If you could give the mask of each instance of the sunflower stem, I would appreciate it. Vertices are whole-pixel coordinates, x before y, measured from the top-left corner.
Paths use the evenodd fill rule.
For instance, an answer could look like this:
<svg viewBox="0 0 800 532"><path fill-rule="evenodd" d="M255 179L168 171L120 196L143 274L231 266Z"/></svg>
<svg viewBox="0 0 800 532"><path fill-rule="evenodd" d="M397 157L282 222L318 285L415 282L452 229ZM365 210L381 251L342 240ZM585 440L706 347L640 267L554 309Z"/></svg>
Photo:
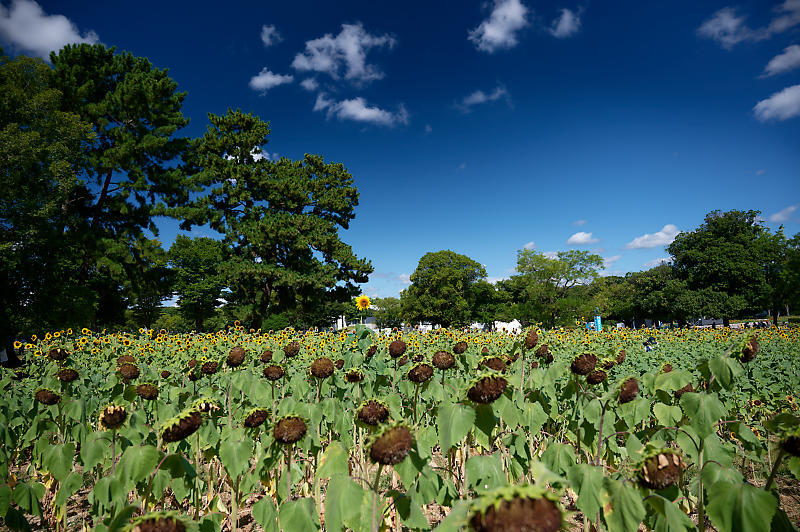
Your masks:
<svg viewBox="0 0 800 532"><path fill-rule="evenodd" d="M768 492L774 480L779 467L780 467L785 452L783 448L781 448L776 459L766 483L764 490Z"/></svg>
<svg viewBox="0 0 800 532"><path fill-rule="evenodd" d="M371 532L378 532L380 523L376 522L377 518L377 505L379 494L379 483L382 470L384 464L378 464L378 467L376 475L373 486L373 501L372 508L371 529L370 527Z"/></svg>

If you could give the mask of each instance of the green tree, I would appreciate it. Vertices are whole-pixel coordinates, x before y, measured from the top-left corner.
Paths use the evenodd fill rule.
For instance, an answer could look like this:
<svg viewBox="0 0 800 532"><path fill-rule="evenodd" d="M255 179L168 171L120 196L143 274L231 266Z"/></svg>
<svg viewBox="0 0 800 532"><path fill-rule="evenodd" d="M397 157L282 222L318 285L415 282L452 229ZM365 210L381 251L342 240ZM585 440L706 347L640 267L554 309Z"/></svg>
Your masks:
<svg viewBox="0 0 800 532"><path fill-rule="evenodd" d="M402 303L400 299L395 297L388 297L384 298L376 298L372 300L372 305L375 309L371 312L376 319L376 323L379 328L398 328L402 327Z"/></svg>
<svg viewBox="0 0 800 532"><path fill-rule="evenodd" d="M60 110L76 115L91 127L94 137L85 147L77 183L64 206L76 215L71 231L81 236L75 274L68 277L80 288L87 288L85 305L94 308L98 316L107 321L122 316L131 287L145 281L131 277L150 270L146 265L131 265L130 260L139 256L133 250L148 248L146 230L158 233L152 217L164 207L174 206L186 201L190 192L184 168L179 164L188 142L175 134L189 122L180 111L186 93L177 92L177 84L168 77L166 70L154 68L147 59L100 45L68 45L50 57L54 67L50 77L51 86L61 92Z"/></svg>
<svg viewBox="0 0 800 532"><path fill-rule="evenodd" d="M312 320L323 320L318 311L331 302L348 303L359 291L357 284L366 282L372 270L371 263L356 256L351 247L341 240L339 229L347 229L358 204L358 192L349 173L341 163L326 163L319 155L307 155L299 162L285 158L275 161L257 157L270 132L269 125L257 117L238 111L229 110L224 116L209 114L210 125L206 133L193 146L191 162L196 170L193 176L194 186L204 191L187 206L173 210L173 215L183 218L183 228L206 223L222 234L230 255L223 268L230 291L229 300L236 305L243 322L257 328L271 314L284 314L294 326Z"/></svg>
<svg viewBox="0 0 800 532"><path fill-rule="evenodd" d="M466 256L447 250L426 253L420 260L417 267L410 277L411 285L401 293L404 320L408 323L429 322L445 327L469 325L474 317L474 305L477 295L475 290L479 282L487 276L483 266Z"/></svg>
<svg viewBox="0 0 800 532"><path fill-rule="evenodd" d="M194 238L178 235L169 250L168 255L169 263L174 273L173 291L178 297L178 308L184 319L194 325L196 331L202 331L204 321L214 316L215 310L219 305L222 290L225 286L225 280L220 271L225 255L224 243L214 239L205 237Z"/></svg>
<svg viewBox="0 0 800 532"><path fill-rule="evenodd" d="M586 314L592 310L586 287L598 277L603 264L603 257L581 250L571 250L558 252L554 258L532 250L524 249L517 252L517 274L505 283L506 289L511 292L514 303L512 312L524 323L541 321L550 327L571 322L576 316Z"/></svg>
<svg viewBox="0 0 800 532"><path fill-rule="evenodd" d="M713 211L706 216L704 223L694 231L679 234L667 250L673 257L673 264L679 279L686 281L689 290L702 292L707 301L695 311L708 317L722 317L726 326L730 319L758 312L770 306L772 291L770 280L772 265L781 261L780 244L776 243L775 236L759 220L759 211L734 211L727 212Z"/></svg>
<svg viewBox="0 0 800 532"><path fill-rule="evenodd" d="M0 349L6 348L11 362L16 362L11 346L13 338L74 322L82 317L76 304L82 294L70 283L72 264L79 258L72 252L81 237L69 228L80 221L71 207L77 185L75 175L81 160L84 145L92 139L91 128L75 115L61 110L61 94L50 86L51 69L41 60L20 56L11 60L0 51L0 258Z"/></svg>

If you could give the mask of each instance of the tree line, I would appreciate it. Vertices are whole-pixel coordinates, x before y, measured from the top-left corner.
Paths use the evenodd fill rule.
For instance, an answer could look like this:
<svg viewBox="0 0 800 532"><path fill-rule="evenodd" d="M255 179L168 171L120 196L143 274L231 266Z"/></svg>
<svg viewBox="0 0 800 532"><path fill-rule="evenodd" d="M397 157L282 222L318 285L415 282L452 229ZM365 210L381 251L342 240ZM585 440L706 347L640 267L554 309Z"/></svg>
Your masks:
<svg viewBox="0 0 800 532"><path fill-rule="evenodd" d="M209 125L203 135L194 139L181 133L190 121L181 112L185 96L165 70L154 67L148 59L100 45L69 45L50 56L50 63L21 55L11 59L0 51L0 337L3 349L15 338L66 327L126 328L148 326L170 318L198 330L238 321L250 328L274 328L328 324L350 302L373 269L369 261L357 256L339 236L354 218L359 196L352 177L343 164L325 161L321 155L306 154L301 160L269 160L260 150L269 141L270 126L258 117L232 108L222 115L208 114ZM203 228L218 232L219 238L178 237L168 250L160 243L156 221L159 216L179 219L181 229ZM177 311L163 313L162 302L177 293Z"/></svg>
<svg viewBox="0 0 800 532"><path fill-rule="evenodd" d="M495 321L519 320L523 324L540 323L547 327L572 325L582 317L591 317L597 309L606 320L626 322L630 326L641 325L647 320L684 324L702 318L722 319L726 326L732 319L771 315L776 324L779 314L786 315L800 303L800 233L788 238L781 227L774 232L762 222L758 211L712 211L694 231L680 233L667 248L672 260L653 268L620 276L602 274L604 263L602 256L581 250L562 251L553 255L526 249L518 250L515 273L505 280L489 284L484 266L469 257L447 250L429 253L423 256L411 277L411 284L399 297L374 300L373 314L381 328L424 322L449 327L459 327L477 323L489 325Z"/></svg>

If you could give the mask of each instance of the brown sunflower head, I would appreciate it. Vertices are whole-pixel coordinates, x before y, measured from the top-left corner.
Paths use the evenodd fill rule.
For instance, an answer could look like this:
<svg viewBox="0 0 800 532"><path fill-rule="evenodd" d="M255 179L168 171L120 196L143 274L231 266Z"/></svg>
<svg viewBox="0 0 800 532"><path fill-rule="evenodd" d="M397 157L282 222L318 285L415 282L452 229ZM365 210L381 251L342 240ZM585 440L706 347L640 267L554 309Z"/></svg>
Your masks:
<svg viewBox="0 0 800 532"><path fill-rule="evenodd" d="M272 364L264 368L263 373L264 377L271 381L275 381L281 379L285 374L285 369L280 365L276 364Z"/></svg>
<svg viewBox="0 0 800 532"><path fill-rule="evenodd" d="M507 380L500 374L495 372L486 372L481 374L472 381L468 389L467 394L468 398L476 403L483 404L488 404L500 397L505 390L508 384Z"/></svg>
<svg viewBox="0 0 800 532"><path fill-rule="evenodd" d="M162 378L166 379L170 377L171 376L171 372L168 370L162 370L160 374Z"/></svg>
<svg viewBox="0 0 800 532"><path fill-rule="evenodd" d="M361 404L357 412L357 419L364 424L371 426L376 426L386 421L389 416L389 410L387 405L381 401L374 399L370 399Z"/></svg>
<svg viewBox="0 0 800 532"><path fill-rule="evenodd" d="M65 368L57 371L57 378L62 382L68 383L72 382L78 378L79 374L75 369L71 368Z"/></svg>
<svg viewBox="0 0 800 532"><path fill-rule="evenodd" d="M245 357L245 352L244 348L240 346L235 346L237 347L232 348L227 357L226 364L230 367L236 367L240 366L244 363Z"/></svg>
<svg viewBox="0 0 800 532"><path fill-rule="evenodd" d="M455 359L453 355L449 352L440 350L433 355L432 362L435 367L441 370L446 370L452 367L455 363Z"/></svg>
<svg viewBox="0 0 800 532"><path fill-rule="evenodd" d="M282 444L291 445L303 438L307 430L307 423L299 416L290 415L282 418L277 422L274 428L274 436L275 440Z"/></svg>
<svg viewBox="0 0 800 532"><path fill-rule="evenodd" d="M410 430L405 425L400 424L388 426L375 436L370 447L370 457L373 462L384 465L394 465L398 464L404 460L410 451L413 443L413 438Z"/></svg>
<svg viewBox="0 0 800 532"><path fill-rule="evenodd" d="M537 331L532 328L527 332L524 342L524 347L529 350L534 348L538 344L539 338Z"/></svg>
<svg viewBox="0 0 800 532"><path fill-rule="evenodd" d="M346 382L351 383L358 383L364 380L364 376L363 372L359 369L355 368L350 368L345 374L345 378Z"/></svg>
<svg viewBox="0 0 800 532"><path fill-rule="evenodd" d="M402 356L405 352L407 348L407 344L402 340L395 340L389 344L389 353L392 358L398 358Z"/></svg>
<svg viewBox="0 0 800 532"><path fill-rule="evenodd" d="M158 396L159 390L154 384L150 383L142 383L137 386L137 392L138 396L145 400L155 400Z"/></svg>
<svg viewBox="0 0 800 532"><path fill-rule="evenodd" d="M485 356L479 363L478 368L486 368L494 371L501 372L505 372L507 366L505 362L500 358L496 356Z"/></svg>
<svg viewBox="0 0 800 532"><path fill-rule="evenodd" d="M624 350L620 350L616 357L616 361L617 365L621 364L625 361L626 357L626 351Z"/></svg>
<svg viewBox="0 0 800 532"><path fill-rule="evenodd" d="M309 366L309 373L317 379L324 379L330 377L334 371L334 364L329 357L319 357Z"/></svg>
<svg viewBox="0 0 800 532"><path fill-rule="evenodd" d="M374 356L377 351L378 346L376 345L371 345L366 352L366 357L368 358L372 358L370 357Z"/></svg>
<svg viewBox="0 0 800 532"><path fill-rule="evenodd" d="M408 356L406 355L405 355L400 358L397 361L398 366L401 367L407 364L409 360Z"/></svg>
<svg viewBox="0 0 800 532"><path fill-rule="evenodd" d="M196 367L198 363L198 360L196 359L192 359L188 361L187 366L188 368L192 369Z"/></svg>
<svg viewBox="0 0 800 532"><path fill-rule="evenodd" d="M742 349L739 357L741 361L746 363L752 361L756 357L760 350L760 345L758 340L756 336L751 336L747 341Z"/></svg>
<svg viewBox="0 0 800 532"><path fill-rule="evenodd" d="M616 364L616 360L611 358L604 358L600 363L601 368L605 370L609 370L613 368Z"/></svg>
<svg viewBox="0 0 800 532"><path fill-rule="evenodd" d="M796 457L800 457L800 428L797 428L792 431L786 432L780 442L780 445L783 450L790 455Z"/></svg>
<svg viewBox="0 0 800 532"><path fill-rule="evenodd" d="M338 359L335 361L335 365L336 369L340 370L343 368L345 361L342 359Z"/></svg>
<svg viewBox="0 0 800 532"><path fill-rule="evenodd" d="M576 356L572 361L570 367L573 374L580 375L586 375L595 369L597 362L597 358L594 354L588 353L584 353Z"/></svg>
<svg viewBox="0 0 800 532"><path fill-rule="evenodd" d="M673 371L673 367L670 363L667 363L663 364L660 370L660 373L669 373Z"/></svg>
<svg viewBox="0 0 800 532"><path fill-rule="evenodd" d="M120 356L117 360L117 365L120 366L127 363L131 364L135 364L136 360L134 356L128 355L122 355L124 356Z"/></svg>
<svg viewBox="0 0 800 532"><path fill-rule="evenodd" d="M269 350L266 350L261 353L260 359L263 363L267 363L271 362L273 355L273 351Z"/></svg>
<svg viewBox="0 0 800 532"><path fill-rule="evenodd" d="M300 351L301 347L300 342L294 341L284 347L284 355L288 358L292 358L298 355Z"/></svg>
<svg viewBox="0 0 800 532"><path fill-rule="evenodd" d="M639 386L638 382L636 378L630 377L625 380L620 386L619 391L619 403L624 404L629 402L636 398L639 392Z"/></svg>
<svg viewBox="0 0 800 532"><path fill-rule="evenodd" d="M463 341L458 341L460 342L455 343L453 347L453 353L457 355L463 354L467 349L468 347L467 342Z"/></svg>
<svg viewBox="0 0 800 532"><path fill-rule="evenodd" d="M62 348L54 348L49 351L48 356L51 360L58 361L62 361L66 359L69 355L68 351Z"/></svg>
<svg viewBox="0 0 800 532"><path fill-rule="evenodd" d="M540 358L546 356L549 352L549 345L547 344L543 344L539 346L535 352L535 355Z"/></svg>
<svg viewBox="0 0 800 532"><path fill-rule="evenodd" d="M139 377L140 373L138 367L130 363L126 363L121 365L118 369L119 372L125 380L130 381L135 379Z"/></svg>
<svg viewBox="0 0 800 532"><path fill-rule="evenodd" d="M666 489L680 480L680 475L684 466L678 453L669 449L663 449L657 452L652 452L645 456L639 463L636 468L639 484L647 488L658 490Z"/></svg>
<svg viewBox="0 0 800 532"><path fill-rule="evenodd" d="M413 366L407 373L407 378L412 382L416 384L423 383L430 379L433 374L433 367L424 362L419 362Z"/></svg>
<svg viewBox="0 0 800 532"><path fill-rule="evenodd" d="M677 399L680 399L683 394L693 392L693 387L691 383L690 383L675 391L674 394Z"/></svg>
<svg viewBox="0 0 800 532"><path fill-rule="evenodd" d="M107 430L114 430L120 427L125 421L128 415L127 410L122 406L112 404L105 407L101 412L99 417L100 425Z"/></svg>
<svg viewBox="0 0 800 532"><path fill-rule="evenodd" d="M564 522L564 516L558 505L558 497L550 491L538 486L517 485L502 487L488 493L473 503L469 522L470 530L477 532L497 532L520 531L555 532L562 529Z"/></svg>
<svg viewBox="0 0 800 532"><path fill-rule="evenodd" d="M206 361L201 367L201 373L205 375L213 375L218 371L219 367L219 363L215 361Z"/></svg>
<svg viewBox="0 0 800 532"><path fill-rule="evenodd" d="M191 525L175 511L167 512L154 512L146 514L133 520L129 526L123 529L123 532L186 532Z"/></svg>
<svg viewBox="0 0 800 532"><path fill-rule="evenodd" d="M61 400L61 396L57 393L51 390L47 389L40 389L35 392L34 396L37 402L46 405L53 405L58 404Z"/></svg>
<svg viewBox="0 0 800 532"><path fill-rule="evenodd" d="M208 414L213 414L217 413L221 410L215 399L208 397L201 397L192 404L188 410Z"/></svg>
<svg viewBox="0 0 800 532"><path fill-rule="evenodd" d="M255 428L261 425L265 422L269 415L268 410L261 408L253 408L248 414L245 418L244 422L244 426L248 428Z"/></svg>
<svg viewBox="0 0 800 532"><path fill-rule="evenodd" d="M180 441L195 433L199 428L202 423L202 414L197 410L188 410L169 420L163 425L162 440L166 443L171 443Z"/></svg>
<svg viewBox="0 0 800 532"><path fill-rule="evenodd" d="M587 375L587 382L592 385L601 384L607 377L607 373L602 370L595 370Z"/></svg>

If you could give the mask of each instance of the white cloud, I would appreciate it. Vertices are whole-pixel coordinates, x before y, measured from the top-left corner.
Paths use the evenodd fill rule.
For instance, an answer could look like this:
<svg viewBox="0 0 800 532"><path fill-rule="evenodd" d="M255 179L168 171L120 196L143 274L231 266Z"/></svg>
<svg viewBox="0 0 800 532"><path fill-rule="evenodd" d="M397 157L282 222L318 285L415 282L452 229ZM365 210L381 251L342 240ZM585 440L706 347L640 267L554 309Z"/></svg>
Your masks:
<svg viewBox="0 0 800 532"><path fill-rule="evenodd" d="M402 103L399 107L397 112L392 112L373 106L369 106L363 96L337 102L330 99L321 92L317 97L313 111L320 111L326 110L328 118L335 116L340 120L349 120L388 126L394 126L400 124L407 125L409 120L408 113Z"/></svg>
<svg viewBox="0 0 800 532"><path fill-rule="evenodd" d="M279 32L275 29L277 28L273 25L263 25L261 33L261 39L265 47L268 47L274 44L280 43L283 39Z"/></svg>
<svg viewBox="0 0 800 532"><path fill-rule="evenodd" d="M0 3L0 40L6 41L15 48L48 59L50 51L58 51L66 45L84 43L94 44L99 42L99 37L92 29L82 35L73 22L63 15L47 15L38 3L32 0L13 0L9 9Z"/></svg>
<svg viewBox="0 0 800 532"><path fill-rule="evenodd" d="M432 127L428 124L426 124L424 130L426 134L428 134L432 132Z"/></svg>
<svg viewBox="0 0 800 532"><path fill-rule="evenodd" d="M404 273L400 273L396 278L396 280L405 285L410 285L411 283L410 278L410 274Z"/></svg>
<svg viewBox="0 0 800 532"><path fill-rule="evenodd" d="M306 42L305 52L296 54L291 66L298 71L310 71L326 73L335 79L339 79L343 75L345 79L358 83L366 82L382 78L384 74L374 65L368 64L366 60L367 52L372 48L387 46L391 48L396 44L396 40L388 34L378 36L369 34L360 22L356 24L343 24L341 32L337 35L326 34L322 37Z"/></svg>
<svg viewBox="0 0 800 532"><path fill-rule="evenodd" d="M268 68L264 67L258 74L250 79L249 85L251 89L259 91L264 94L270 89L283 84L287 84L293 82L294 79L292 75L284 75L272 73Z"/></svg>
<svg viewBox="0 0 800 532"><path fill-rule="evenodd" d="M668 263L672 260L671 257L663 257L657 258L646 262L641 265L647 268L652 268L664 264Z"/></svg>
<svg viewBox="0 0 800 532"><path fill-rule="evenodd" d="M600 240L592 236L594 235L590 232L581 232L576 233L569 237L567 241L567 245L585 245L598 242Z"/></svg>
<svg viewBox="0 0 800 532"><path fill-rule="evenodd" d="M763 175L766 173L766 169L758 169L755 174L758 176Z"/></svg>
<svg viewBox="0 0 800 532"><path fill-rule="evenodd" d="M726 7L715 12L710 19L706 20L697 30L698 35L717 41L723 48L730 49L737 44L744 41L759 41L771 38L775 34L781 33L792 28L800 23L800 0L786 0L774 10L774 16L766 27L753 29L747 26L745 22L746 17L738 15L734 8Z"/></svg>
<svg viewBox="0 0 800 532"><path fill-rule="evenodd" d="M510 49L518 44L516 33L529 24L526 19L528 9L518 0L495 0L494 7L488 19L484 20L478 27L470 31L468 38L479 50L491 53L501 49Z"/></svg>
<svg viewBox="0 0 800 532"><path fill-rule="evenodd" d="M637 249L650 248L662 246L666 246L672 243L680 232L676 226L672 224L667 224L659 231L655 233L642 235L635 238L625 246L628 249Z"/></svg>
<svg viewBox="0 0 800 532"><path fill-rule="evenodd" d="M798 209L798 205L792 205L780 211L769 216L769 221L775 223L784 223L790 221L792 213Z"/></svg>
<svg viewBox="0 0 800 532"><path fill-rule="evenodd" d="M312 78L307 78L300 82L301 87L306 90L312 92L318 89L319 85L316 79Z"/></svg>
<svg viewBox="0 0 800 532"><path fill-rule="evenodd" d="M476 91L463 98L461 102L455 104L455 107L464 112L469 112L473 106L495 101L504 98L510 107L510 96L504 85L498 85L492 92L486 93L481 90Z"/></svg>
<svg viewBox="0 0 800 532"><path fill-rule="evenodd" d="M547 252L542 252L542 255L549 259L557 259L558 257L558 252L554 251L545 251Z"/></svg>
<svg viewBox="0 0 800 532"><path fill-rule="evenodd" d="M535 243L534 241L530 241L523 246L524 249L531 250L535 248Z"/></svg>
<svg viewBox="0 0 800 532"><path fill-rule="evenodd" d="M771 120L776 120L783 121L800 115L800 84L785 88L779 92L773 94L768 98L757 103L753 110L757 119L763 122Z"/></svg>
<svg viewBox="0 0 800 532"><path fill-rule="evenodd" d="M493 285L497 283L498 282L506 280L510 277L507 276L487 276L486 281L491 284Z"/></svg>
<svg viewBox="0 0 800 532"><path fill-rule="evenodd" d="M622 258L622 255L617 255L609 257L605 257L603 258L604 264L603 268L610 268L618 261Z"/></svg>
<svg viewBox="0 0 800 532"><path fill-rule="evenodd" d="M800 45L792 45L785 48L783 52L770 60L766 67L762 77L767 77L789 71L794 69L800 67Z"/></svg>
<svg viewBox="0 0 800 532"><path fill-rule="evenodd" d="M458 165L457 169L460 171L465 169L467 165L465 162L462 162L462 163Z"/></svg>
<svg viewBox="0 0 800 532"><path fill-rule="evenodd" d="M566 38L575 35L580 29L581 24L580 17L580 11L574 12L568 9L562 9L559 17L554 20L549 31L551 35L557 38Z"/></svg>
<svg viewBox="0 0 800 532"><path fill-rule="evenodd" d="M582 226L586 224L587 222L588 221L584 219L580 219L573 222L573 225L580 226Z"/></svg>

